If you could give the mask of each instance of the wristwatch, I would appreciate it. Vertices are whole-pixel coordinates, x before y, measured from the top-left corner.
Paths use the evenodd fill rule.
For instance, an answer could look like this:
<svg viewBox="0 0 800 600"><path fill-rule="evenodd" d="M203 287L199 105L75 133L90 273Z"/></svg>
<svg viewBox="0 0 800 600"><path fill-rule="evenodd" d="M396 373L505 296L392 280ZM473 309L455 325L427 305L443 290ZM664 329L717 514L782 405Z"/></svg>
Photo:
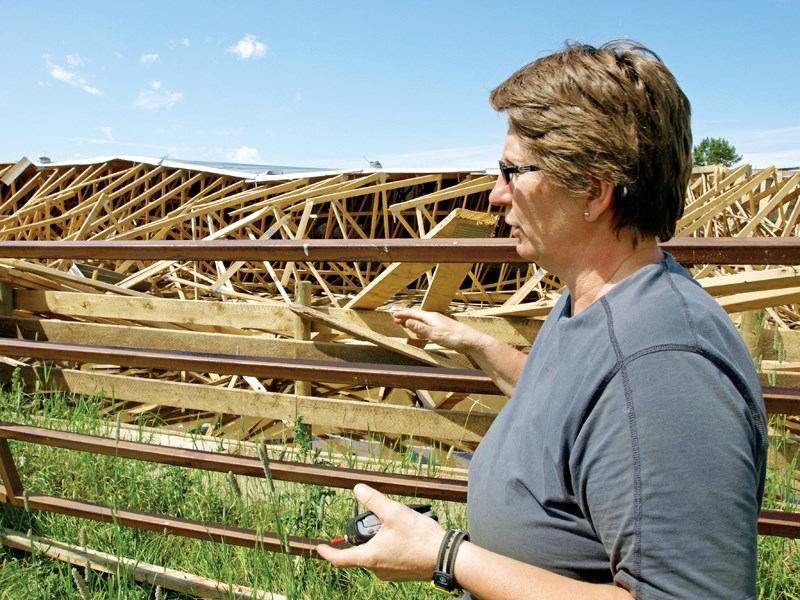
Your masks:
<svg viewBox="0 0 800 600"><path fill-rule="evenodd" d="M443 539L438 553L437 566L430 583L430 588L440 593L451 596L460 596L464 590L457 584L453 573L456 555L461 542L469 540L469 534L459 529L450 529L446 533Z"/></svg>

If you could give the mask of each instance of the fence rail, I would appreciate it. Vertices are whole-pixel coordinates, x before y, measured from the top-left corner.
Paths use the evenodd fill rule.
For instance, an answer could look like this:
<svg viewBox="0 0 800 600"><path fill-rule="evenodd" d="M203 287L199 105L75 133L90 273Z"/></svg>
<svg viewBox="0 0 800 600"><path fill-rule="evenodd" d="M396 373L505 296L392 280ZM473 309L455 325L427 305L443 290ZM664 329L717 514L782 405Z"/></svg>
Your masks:
<svg viewBox="0 0 800 600"><path fill-rule="evenodd" d="M428 239L361 239L243 240L237 239L215 240L122 240L100 241L0 241L0 258L74 259L205 260L302 261L310 262L329 261L428 262L444 263L514 263L523 262L515 251L516 240L508 238L473 239L467 238L432 238ZM676 237L660 246L671 253L678 262L696 264L800 264L800 237L745 237L739 238L703 237Z"/></svg>
<svg viewBox="0 0 800 600"><path fill-rule="evenodd" d="M175 448L170 446L119 440L5 422L0 424L0 471L5 485L0 490L0 500L6 503L104 522L118 522L126 526L247 547L311 557L317 557L315 546L323 540L294 536L281 539L276 532L260 532L250 529L231 527L218 523L175 518L170 516L127 510L112 510L104 506L38 494L29 494L24 490L7 439L54 447L161 464L255 477L264 477L264 467L258 458L234 456L224 453ZM380 473L371 471L321 466L279 460L268 463L271 477L275 480L342 488L350 488L358 482L366 483L385 493L411 497L463 502L467 501L467 483L462 480ZM765 509L759 517L758 528L760 534L795 538L800 537L800 515Z"/></svg>
<svg viewBox="0 0 800 600"><path fill-rule="evenodd" d="M10 423L0 423L0 502L140 528L249 547L313 557L318 540L291 536L284 540L272 533L128 510L112 510L105 506L26 492L23 486L8 439L122 458L262 478L264 465L256 458L118 440ZM0 257L53 259L240 260L432 262L519 262L514 240L417 239L393 240L324 240L216 241L0 242ZM195 370L218 373L279 377L290 379L382 385L404 384L422 389L495 394L498 389L482 371L463 369L296 360L73 344L0 338L0 354L80 362L101 360L127 366ZM365 482L386 493L459 502L466 502L466 481L390 474L271 460L269 467L273 479L348 489L358 482ZM697 264L800 264L800 238L677 238L663 245L679 262ZM758 531L766 535L800 537L800 514L762 510ZM800 391L786 387L764 387L767 412L800 415Z"/></svg>

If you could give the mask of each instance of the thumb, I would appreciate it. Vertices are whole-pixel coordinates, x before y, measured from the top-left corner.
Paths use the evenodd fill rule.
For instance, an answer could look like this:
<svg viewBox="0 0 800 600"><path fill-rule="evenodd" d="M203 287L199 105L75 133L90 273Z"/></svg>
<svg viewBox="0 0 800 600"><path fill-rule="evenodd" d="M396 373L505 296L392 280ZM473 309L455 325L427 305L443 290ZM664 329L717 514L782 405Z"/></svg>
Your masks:
<svg viewBox="0 0 800 600"><path fill-rule="evenodd" d="M418 335L425 335L428 325L424 322L420 320L411 318L407 320L405 326L414 333Z"/></svg>
<svg viewBox="0 0 800 600"><path fill-rule="evenodd" d="M376 514L380 519L380 515L383 511L392 501L379 491L363 483L358 483L353 490L357 500L369 510Z"/></svg>

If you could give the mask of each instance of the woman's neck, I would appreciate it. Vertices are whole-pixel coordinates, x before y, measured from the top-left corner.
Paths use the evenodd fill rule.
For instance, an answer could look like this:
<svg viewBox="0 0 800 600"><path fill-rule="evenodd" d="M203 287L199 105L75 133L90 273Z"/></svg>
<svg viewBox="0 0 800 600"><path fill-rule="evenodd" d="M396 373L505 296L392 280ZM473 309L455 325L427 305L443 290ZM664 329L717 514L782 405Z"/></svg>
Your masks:
<svg viewBox="0 0 800 600"><path fill-rule="evenodd" d="M605 255L597 255L590 265L575 281L574 286L569 287L572 297L572 314L577 315L611 290L616 285L640 269L648 265L660 262L664 256L656 242L640 243L636 248L632 248L627 252L610 252Z"/></svg>

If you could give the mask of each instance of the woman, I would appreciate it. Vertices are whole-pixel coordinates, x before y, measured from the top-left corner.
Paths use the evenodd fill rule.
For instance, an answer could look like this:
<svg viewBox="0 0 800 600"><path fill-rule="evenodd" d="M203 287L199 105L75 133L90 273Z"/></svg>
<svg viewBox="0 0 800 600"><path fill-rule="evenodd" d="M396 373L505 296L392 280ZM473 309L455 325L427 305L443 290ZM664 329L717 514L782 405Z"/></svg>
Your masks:
<svg viewBox="0 0 800 600"><path fill-rule="evenodd" d="M520 256L557 276L566 289L537 336L529 356L442 315L418 310L399 311L394 318L419 336L471 356L510 398L488 431L470 465L468 502L469 542L364 485L355 486L356 497L384 522L376 538L361 546L342 550L320 545L319 554L337 567L362 566L389 580L428 579L436 569L439 588L462 588L479 598L747 598L755 596L756 528L764 481L767 434L759 382L746 347L726 314L657 244L673 236L691 170L690 104L661 59L642 46L614 43L598 48L575 44L523 67L491 93L492 107L507 114L509 124L498 179L489 202L503 208Z"/></svg>

